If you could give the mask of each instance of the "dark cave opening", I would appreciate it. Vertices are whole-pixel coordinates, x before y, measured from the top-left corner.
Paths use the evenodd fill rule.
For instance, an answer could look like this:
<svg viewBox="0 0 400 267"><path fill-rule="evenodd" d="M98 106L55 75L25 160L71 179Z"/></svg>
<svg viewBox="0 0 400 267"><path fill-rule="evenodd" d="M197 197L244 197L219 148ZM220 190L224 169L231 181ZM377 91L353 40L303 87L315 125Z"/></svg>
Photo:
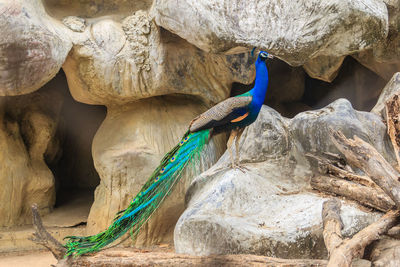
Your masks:
<svg viewBox="0 0 400 267"><path fill-rule="evenodd" d="M385 80L367 68L363 66L354 59L348 56L344 61L337 76L331 83L312 78L300 67L292 67L278 59L273 59L274 63L270 61L268 66L269 72L269 86L264 104L269 106L280 112L283 116L291 118L303 111L317 109L321 108L340 98L344 98L348 99L356 110L366 111L370 111L375 104L382 90L386 84ZM231 91L231 96L235 96L243 93L253 88L254 83L248 85L237 83L233 83Z"/></svg>
<svg viewBox="0 0 400 267"><path fill-rule="evenodd" d="M53 89L61 91L63 98L56 135L59 145L59 155L56 160L47 163L53 174L55 179L56 195L56 200L53 212L46 216L43 221L57 221L69 216L70 226L81 223L86 221L91 206L94 200L94 191L100 181L99 175L95 169L92 154L92 142L96 132L105 118L106 114L106 109L104 106L83 104L74 100L69 91L65 74L61 69L57 76L48 84L55 85ZM75 220L70 217L76 217Z"/></svg>

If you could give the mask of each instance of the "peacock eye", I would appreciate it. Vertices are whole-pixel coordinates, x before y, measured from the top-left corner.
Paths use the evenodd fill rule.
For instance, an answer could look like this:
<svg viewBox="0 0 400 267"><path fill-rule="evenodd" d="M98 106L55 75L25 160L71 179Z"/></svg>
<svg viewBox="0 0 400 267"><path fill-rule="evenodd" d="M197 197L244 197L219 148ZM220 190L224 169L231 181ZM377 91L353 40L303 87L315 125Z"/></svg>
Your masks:
<svg viewBox="0 0 400 267"><path fill-rule="evenodd" d="M263 58L267 58L268 56L269 55L265 52L263 52L259 55Z"/></svg>

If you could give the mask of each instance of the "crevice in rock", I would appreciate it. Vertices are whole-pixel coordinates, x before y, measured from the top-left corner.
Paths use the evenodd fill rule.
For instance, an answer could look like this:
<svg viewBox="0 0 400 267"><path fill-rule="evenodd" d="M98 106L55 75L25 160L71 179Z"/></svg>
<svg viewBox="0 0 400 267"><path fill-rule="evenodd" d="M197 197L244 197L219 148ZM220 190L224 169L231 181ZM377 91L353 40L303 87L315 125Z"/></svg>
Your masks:
<svg viewBox="0 0 400 267"><path fill-rule="evenodd" d="M58 74L60 86L58 90L64 90L63 95L63 104L61 108L56 136L59 143L60 155L56 161L50 162L46 162L53 173L55 179L56 195L56 200L53 212L43 218L45 225L60 226L72 226L86 223L90 208L94 199L94 191L100 181L99 175L95 169L92 156L92 141L96 132L105 118L106 110L105 106L89 105L81 103L74 100L69 92L66 78L64 73L61 69ZM69 223L65 223L66 219Z"/></svg>
<svg viewBox="0 0 400 267"><path fill-rule="evenodd" d="M337 78L330 83L320 80L312 78L308 75L299 67L292 67L278 59L274 59L268 62L269 74L269 85L268 90L264 104L276 110L282 115L290 118L301 112L308 110L312 110L321 108L340 98L344 98L348 99L356 110L365 111L370 111L375 104L380 94L386 83L385 80L370 70L363 66L351 57L347 57L344 61ZM235 96L243 93L253 88L254 82L249 85L238 83L233 84L231 90L231 96Z"/></svg>
<svg viewBox="0 0 400 267"><path fill-rule="evenodd" d="M313 109L318 109L325 106L339 98L344 98L348 99L356 110L365 111L370 111L376 103L379 96L386 83L386 81L376 74L359 63L351 57L346 57L336 79L331 83L326 82L312 78L307 75L305 82L305 90L301 101Z"/></svg>

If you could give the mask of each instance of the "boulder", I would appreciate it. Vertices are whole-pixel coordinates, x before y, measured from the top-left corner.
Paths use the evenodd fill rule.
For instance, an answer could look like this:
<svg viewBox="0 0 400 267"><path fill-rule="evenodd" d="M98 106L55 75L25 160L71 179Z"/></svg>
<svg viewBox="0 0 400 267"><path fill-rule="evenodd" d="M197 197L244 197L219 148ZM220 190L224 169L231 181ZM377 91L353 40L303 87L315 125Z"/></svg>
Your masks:
<svg viewBox="0 0 400 267"><path fill-rule="evenodd" d="M65 29L59 21L53 19L46 13L41 1L31 0L16 0L14 1L0 0L0 31L2 35L0 43L0 96L10 96L24 94L32 92L38 89L53 78L60 69L72 45L72 43L65 31Z"/></svg>
<svg viewBox="0 0 400 267"><path fill-rule="evenodd" d="M82 103L109 105L122 104L145 98L170 94L183 94L197 96L207 103L215 104L229 96L231 86L233 82L251 83L254 77L254 70L253 63L255 59L249 53L237 55L217 55L204 52L177 36L170 33L156 25L146 11L140 10L127 17L120 23L116 20L107 18L89 23L83 32L71 32L74 41L74 45L63 67L67 76L69 87L74 98Z"/></svg>
<svg viewBox="0 0 400 267"><path fill-rule="evenodd" d="M318 56L318 57L311 59L303 65L303 67L309 76L316 79L319 79L326 82L332 82L337 76L341 66L346 56L336 57L338 56Z"/></svg>
<svg viewBox="0 0 400 267"><path fill-rule="evenodd" d="M151 11L158 25L176 34L205 51L215 52L234 53L255 47L265 50L277 56L291 65L301 65L319 55L340 57L370 47L378 41L384 39L388 32L388 12L386 6L382 1L374 0L363 1L359 0L299 1L284 0L260 1L216 1L209 0L193 2L189 1L155 0Z"/></svg>
<svg viewBox="0 0 400 267"><path fill-rule="evenodd" d="M43 216L52 210L55 203L55 183L53 175L47 164L51 163L59 157L60 148L56 133L63 97L54 87L54 83L50 83L39 91L27 95L3 98L0 101L0 174L0 182L2 189L0 193L0 226L13 226L31 223L31 204L37 203L39 211Z"/></svg>
<svg viewBox="0 0 400 267"><path fill-rule="evenodd" d="M206 106L198 101L185 97L179 98L166 96L143 100L121 107L116 106L108 108L107 117L97 132L93 141L93 156L96 169L100 176L101 181L95 192L95 199L88 218L88 233L96 233L106 228L114 217L115 213L127 207L132 199L140 190L162 158L171 148L175 146L186 131L189 123L194 117L204 111ZM192 177L211 166L219 157L225 149L226 138L222 136L211 141L205 153L203 163L196 164L197 169L187 172L171 195L163 204L152 217L148 224L143 227L135 245L149 245L164 242L171 242L174 225L184 209L184 195Z"/></svg>
<svg viewBox="0 0 400 267"><path fill-rule="evenodd" d="M275 111L264 105L256 122L247 128L243 134L240 144L241 163L249 170L230 169L230 161L228 152L210 169L194 179L186 194L187 208L176 225L174 235L176 252L199 255L248 253L287 258L323 258L327 256L322 236L322 220L321 216L322 204L328 197L311 190L309 181L315 170L317 163L306 158L307 153L321 155L326 152L338 153L330 138L329 129L341 130L346 136L356 135L372 144L392 163L395 159L386 132L386 127L379 116L371 113L355 111L347 100L340 99L322 109L300 113L292 119L283 118ZM341 214L344 224L344 234L349 237L380 217L380 213L367 211L353 202L342 200Z"/></svg>

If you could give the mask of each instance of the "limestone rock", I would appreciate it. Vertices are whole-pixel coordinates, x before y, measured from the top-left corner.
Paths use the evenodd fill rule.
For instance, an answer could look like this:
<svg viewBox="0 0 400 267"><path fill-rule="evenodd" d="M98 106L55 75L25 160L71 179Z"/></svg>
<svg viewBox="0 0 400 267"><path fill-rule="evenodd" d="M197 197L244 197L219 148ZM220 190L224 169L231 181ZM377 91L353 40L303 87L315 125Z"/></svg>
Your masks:
<svg viewBox="0 0 400 267"><path fill-rule="evenodd" d="M74 16L70 16L66 17L62 20L63 24L73 31L78 32L82 32L85 30L86 26L86 24L85 19Z"/></svg>
<svg viewBox="0 0 400 267"><path fill-rule="evenodd" d="M400 21L400 0L383 0L386 4L388 9L389 21L389 30L387 38L383 41L376 43L373 48L375 57L379 62L394 63L399 63L400 57L400 45L399 47L400 35L399 29Z"/></svg>
<svg viewBox="0 0 400 267"><path fill-rule="evenodd" d="M357 53L358 54L353 55L359 62L379 75L388 81L394 73L400 71L400 47L399 43L400 39L400 32L399 28L400 22L400 0L384 0L385 4L387 5L389 20L388 34L386 38L376 43L371 49Z"/></svg>
<svg viewBox="0 0 400 267"><path fill-rule="evenodd" d="M11 226L31 223L30 207L33 203L37 204L42 215L51 212L55 202L55 190L54 177L47 164L53 161L59 148L54 140L63 97L49 83L44 89L27 95L0 99L0 163L0 183L2 187L0 191L0 226Z"/></svg>
<svg viewBox="0 0 400 267"><path fill-rule="evenodd" d="M342 131L346 136L351 137L355 135L372 144L377 150L388 162L395 163L390 141L389 137L386 133L386 126L382 121L381 117L372 113L355 111L348 100L340 99L322 109L313 111L308 111L300 113L291 120L290 127L290 134L302 148L298 147L300 153L306 153L310 152L318 154L322 156L324 152L340 153L330 139L329 130L332 129Z"/></svg>
<svg viewBox="0 0 400 267"><path fill-rule="evenodd" d="M114 217L116 212L127 207L133 196L137 194L166 152L174 146L186 131L189 123L194 117L205 110L205 106L196 101L189 98L159 97L144 100L120 107L114 106L109 108L105 120L96 134L93 143L93 156L96 168L99 173L101 181L95 192L95 200L88 219L88 231L94 233L106 228ZM188 178L194 174L189 172L181 181L171 195L143 229L138 238L137 245L148 245L172 240L172 234L173 228L179 216L184 211L184 196L189 183ZM207 159L203 164L198 165L198 170L203 171L219 157L224 149L224 138L221 136L210 143L205 155Z"/></svg>
<svg viewBox="0 0 400 267"><path fill-rule="evenodd" d="M49 13L53 16L59 19L68 16L78 16L88 18L96 18L104 16L118 18L124 17L129 15L133 13L138 10L146 10L150 8L152 4L152 0L145 0L135 1L134 4L128 0L105 0L101 1L93 0L41 0L44 4Z"/></svg>
<svg viewBox="0 0 400 267"><path fill-rule="evenodd" d="M41 1L31 0L18 0L14 1L0 0L0 30L2 37L0 43L0 95L4 96L9 95L17 95L29 93L38 89L54 77L61 67L72 45L61 24L47 15Z"/></svg>
<svg viewBox="0 0 400 267"><path fill-rule="evenodd" d="M360 63L367 68L371 70L387 81L389 81L393 75L395 73L400 71L400 61L396 62L381 62L376 59L373 53L375 53L370 49L353 55L353 59L354 58Z"/></svg>
<svg viewBox="0 0 400 267"><path fill-rule="evenodd" d="M385 106L386 102L392 98L395 94L399 94L400 92L400 73L398 72L396 73L395 73L391 79L383 89L378 100L376 104L371 111L371 112L381 116L385 118Z"/></svg>
<svg viewBox="0 0 400 267"><path fill-rule="evenodd" d="M232 82L251 83L254 77L253 57L247 54L225 56L205 53L177 36L159 28L144 10L140 10L122 20L122 25L115 20L105 19L89 24L83 33L75 33L73 48L66 61L63 68L66 73L70 89L74 98L82 103L108 105L125 103L144 98L169 94L183 94L199 96L204 101L208 103L216 103L228 97Z"/></svg>
<svg viewBox="0 0 400 267"><path fill-rule="evenodd" d="M240 143L241 163L251 170L243 172L229 168L230 161L227 151L212 168L195 178L187 192L187 208L176 225L174 235L176 252L200 255L241 253L248 253L287 258L323 258L327 256L322 237L322 221L321 216L322 204L327 198L309 190L309 181L316 165L314 161L306 159L305 154L310 153L320 154L326 152L337 153L328 133L330 127L343 132L348 136L356 135L371 143L388 159L394 162L394 156L385 134L385 126L379 116L371 113L354 111L347 100L341 99L320 110L304 112L291 119L282 118L276 111L264 106L256 122L246 129ZM368 212L348 201L343 201L341 213L344 224L344 234L349 237L378 218L380 213Z"/></svg>
<svg viewBox="0 0 400 267"><path fill-rule="evenodd" d="M372 251L370 256L372 263L373 261L373 266L380 267L395 267L400 265L400 241L393 239L382 239L373 243L370 249Z"/></svg>
<svg viewBox="0 0 400 267"><path fill-rule="evenodd" d="M201 1L184 1L156 0L153 6L152 12L158 25L176 34L205 51L220 52L237 52L244 47L250 48L255 47L265 50L275 55L292 65L301 65L317 55L340 56L368 48L373 44L386 37L388 30L388 15L386 5L381 1L376 0L360 1L349 0L343 1L338 0L322 1L317 0L309 1L274 0L270 1L220 1L216 2L211 0Z"/></svg>
<svg viewBox="0 0 400 267"><path fill-rule="evenodd" d="M338 57L334 56L321 56L311 59L305 64L303 66L308 75L313 78L322 80L327 82L331 82L335 79L344 60L345 56Z"/></svg>

